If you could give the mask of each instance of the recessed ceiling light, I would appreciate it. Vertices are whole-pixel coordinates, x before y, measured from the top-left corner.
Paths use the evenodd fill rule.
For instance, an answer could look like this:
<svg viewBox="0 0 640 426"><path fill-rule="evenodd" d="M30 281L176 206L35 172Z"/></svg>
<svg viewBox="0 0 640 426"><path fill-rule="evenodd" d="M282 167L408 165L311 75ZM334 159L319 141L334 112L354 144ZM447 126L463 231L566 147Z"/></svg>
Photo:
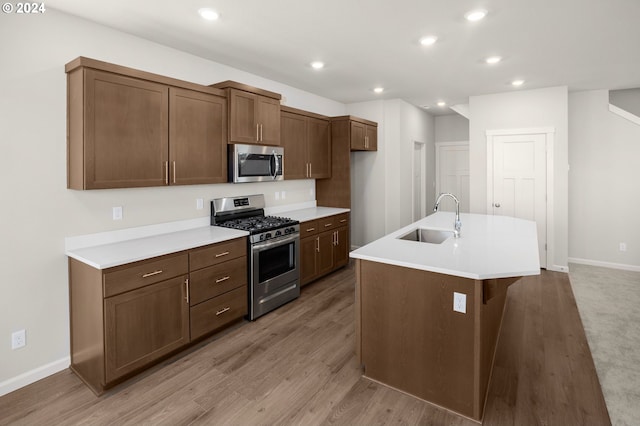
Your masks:
<svg viewBox="0 0 640 426"><path fill-rule="evenodd" d="M442 107L446 106L446 102L442 101L440 101L436 104L440 107Z"/></svg>
<svg viewBox="0 0 640 426"><path fill-rule="evenodd" d="M434 36L427 36L420 39L420 44L424 46L429 46L434 44L438 39L438 37Z"/></svg>
<svg viewBox="0 0 640 426"><path fill-rule="evenodd" d="M503 59L499 56L493 56L486 58L486 60L485 60L487 64L495 64L501 61Z"/></svg>
<svg viewBox="0 0 640 426"><path fill-rule="evenodd" d="M514 86L520 86L524 84L524 80L515 80L510 83Z"/></svg>
<svg viewBox="0 0 640 426"><path fill-rule="evenodd" d="M384 90L384 88L382 87L376 87L372 90L376 93L378 93L378 94L383 92Z"/></svg>
<svg viewBox="0 0 640 426"><path fill-rule="evenodd" d="M324 68L324 63L320 61L315 61L311 63L311 67L318 70Z"/></svg>
<svg viewBox="0 0 640 426"><path fill-rule="evenodd" d="M481 20L487 15L487 11L483 9L479 9L477 10L473 10L464 15L466 19L471 22L475 22Z"/></svg>
<svg viewBox="0 0 640 426"><path fill-rule="evenodd" d="M215 10L208 8L202 8L198 10L199 15L203 18L203 19L213 21L219 19L219 15Z"/></svg>

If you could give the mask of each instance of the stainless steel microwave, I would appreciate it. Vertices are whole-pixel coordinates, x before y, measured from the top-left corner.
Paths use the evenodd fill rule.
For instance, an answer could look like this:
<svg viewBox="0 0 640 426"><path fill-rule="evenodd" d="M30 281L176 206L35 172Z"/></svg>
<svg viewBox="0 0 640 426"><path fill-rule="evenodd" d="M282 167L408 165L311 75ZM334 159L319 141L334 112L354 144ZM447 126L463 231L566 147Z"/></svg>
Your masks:
<svg viewBox="0 0 640 426"><path fill-rule="evenodd" d="M278 181L283 180L284 158L284 148L282 147L241 144L233 144L228 146L229 157L228 170L228 181L236 183L268 181Z"/></svg>

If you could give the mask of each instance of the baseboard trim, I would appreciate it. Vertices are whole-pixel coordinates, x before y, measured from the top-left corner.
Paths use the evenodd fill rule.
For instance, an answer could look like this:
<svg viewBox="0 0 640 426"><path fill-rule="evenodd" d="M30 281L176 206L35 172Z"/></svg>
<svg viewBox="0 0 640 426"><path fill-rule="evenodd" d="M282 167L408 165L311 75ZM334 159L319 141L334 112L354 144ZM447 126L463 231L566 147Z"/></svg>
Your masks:
<svg viewBox="0 0 640 426"><path fill-rule="evenodd" d="M70 357L67 356L61 359L26 372L10 379L0 382L0 396L2 396L28 385L65 369L69 367L70 363Z"/></svg>
<svg viewBox="0 0 640 426"><path fill-rule="evenodd" d="M599 261L589 259L575 258L568 258L569 263L573 263L593 266L604 267L613 269L624 270L629 271L640 272L640 266L623 264L609 262Z"/></svg>

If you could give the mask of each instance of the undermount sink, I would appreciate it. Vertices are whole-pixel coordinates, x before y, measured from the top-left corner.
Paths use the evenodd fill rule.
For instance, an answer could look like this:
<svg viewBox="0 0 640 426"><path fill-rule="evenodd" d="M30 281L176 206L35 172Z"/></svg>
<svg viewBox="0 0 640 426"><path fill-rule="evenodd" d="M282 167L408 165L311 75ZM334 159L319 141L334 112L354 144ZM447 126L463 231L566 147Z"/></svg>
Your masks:
<svg viewBox="0 0 640 426"><path fill-rule="evenodd" d="M399 239L434 244L440 244L450 238L454 235L454 231L432 229L428 228L417 228L397 238Z"/></svg>

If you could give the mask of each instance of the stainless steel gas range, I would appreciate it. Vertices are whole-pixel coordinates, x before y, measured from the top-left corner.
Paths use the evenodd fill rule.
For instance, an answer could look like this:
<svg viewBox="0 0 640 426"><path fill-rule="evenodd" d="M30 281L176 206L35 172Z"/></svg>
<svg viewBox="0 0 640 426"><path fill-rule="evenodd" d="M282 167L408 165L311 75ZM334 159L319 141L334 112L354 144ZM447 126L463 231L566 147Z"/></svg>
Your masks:
<svg viewBox="0 0 640 426"><path fill-rule="evenodd" d="M253 320L282 305L300 296L299 268L300 254L300 245L299 222L288 218L264 215L264 194L246 196L216 199L211 202L211 225L226 227L248 231L250 234L248 240L250 254L248 276L249 319Z"/></svg>

